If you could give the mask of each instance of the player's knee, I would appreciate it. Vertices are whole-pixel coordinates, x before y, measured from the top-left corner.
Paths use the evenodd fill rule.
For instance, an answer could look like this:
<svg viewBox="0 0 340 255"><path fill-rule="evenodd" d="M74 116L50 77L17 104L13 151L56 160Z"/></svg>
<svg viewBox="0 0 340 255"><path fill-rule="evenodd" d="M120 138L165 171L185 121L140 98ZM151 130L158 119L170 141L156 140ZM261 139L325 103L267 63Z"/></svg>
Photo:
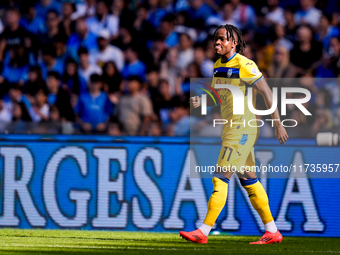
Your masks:
<svg viewBox="0 0 340 255"><path fill-rule="evenodd" d="M216 184L220 182L218 180L222 181L224 183L229 184L230 179L231 178L227 176L229 175L224 175L220 173L216 173L215 171L213 178L212 177L212 181L215 187L215 183Z"/></svg>
<svg viewBox="0 0 340 255"><path fill-rule="evenodd" d="M256 177L257 178L245 179L244 178L240 179L241 186L242 185L247 191L247 188L252 188L249 186L256 184L258 182L258 178Z"/></svg>

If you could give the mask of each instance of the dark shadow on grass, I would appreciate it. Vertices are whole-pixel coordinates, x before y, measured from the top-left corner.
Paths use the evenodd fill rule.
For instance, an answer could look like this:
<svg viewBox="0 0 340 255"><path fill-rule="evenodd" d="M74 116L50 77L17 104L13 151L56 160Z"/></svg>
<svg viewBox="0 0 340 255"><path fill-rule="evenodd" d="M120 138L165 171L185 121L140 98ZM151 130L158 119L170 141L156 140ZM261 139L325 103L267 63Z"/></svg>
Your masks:
<svg viewBox="0 0 340 255"><path fill-rule="evenodd" d="M0 248L0 254L23 254L27 255L52 254L122 254L122 252L127 253L125 252L138 254L138 251L131 250L127 251L123 249L119 250L120 249L115 250L105 249L97 250L86 250L78 249L65 251L57 250L52 250L54 249L43 251L38 251L31 250L27 251L23 250L1 250Z"/></svg>
<svg viewBox="0 0 340 255"><path fill-rule="evenodd" d="M65 239L70 239L89 240L95 240L114 241L122 241L141 242L150 242L150 240L144 239L131 239L113 238L105 238L87 237L65 237L59 236L61 237L43 236L35 236L17 235L10 235L12 236L4 235L0 235L0 237L10 237L29 238L38 238ZM158 243L164 243L164 240L158 240L160 241L154 240L151 242ZM172 240L168 240L172 243L175 242Z"/></svg>
<svg viewBox="0 0 340 255"><path fill-rule="evenodd" d="M150 242L150 239L144 238L146 239L135 239L115 238L111 238L91 237L74 237L70 236L66 237L60 236L61 237L55 236L37 236L17 235L0 235L0 237L8 237L29 238L37 238L66 239L92 240L113 241L121 241L142 242ZM186 243L179 237L178 236L178 240L170 239L169 242L174 243ZM234 243L244 243L248 241L248 239L244 240L239 240L235 239L237 240L228 240L230 241ZM227 240L227 235L225 239L220 239L212 240L209 242L213 243L215 243L224 242L226 238ZM153 238L152 242L155 243L162 243L167 242L167 241L163 239L159 240L154 240ZM254 240L256 239L257 241L256 237Z"/></svg>

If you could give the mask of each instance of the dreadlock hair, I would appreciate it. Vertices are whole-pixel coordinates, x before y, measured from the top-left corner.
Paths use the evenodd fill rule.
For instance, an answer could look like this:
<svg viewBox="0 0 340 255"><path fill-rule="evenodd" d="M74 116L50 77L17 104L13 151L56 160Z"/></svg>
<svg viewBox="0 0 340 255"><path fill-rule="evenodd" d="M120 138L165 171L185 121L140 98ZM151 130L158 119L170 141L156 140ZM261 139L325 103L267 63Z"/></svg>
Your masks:
<svg viewBox="0 0 340 255"><path fill-rule="evenodd" d="M228 24L225 25L220 25L215 31L213 35L213 39L218 31L218 30L222 29L226 29L226 33L227 39L228 41L230 38L234 41L237 42L236 48L236 52L243 55L246 44L242 35L242 32L236 27L232 25ZM236 37L238 38L235 38Z"/></svg>

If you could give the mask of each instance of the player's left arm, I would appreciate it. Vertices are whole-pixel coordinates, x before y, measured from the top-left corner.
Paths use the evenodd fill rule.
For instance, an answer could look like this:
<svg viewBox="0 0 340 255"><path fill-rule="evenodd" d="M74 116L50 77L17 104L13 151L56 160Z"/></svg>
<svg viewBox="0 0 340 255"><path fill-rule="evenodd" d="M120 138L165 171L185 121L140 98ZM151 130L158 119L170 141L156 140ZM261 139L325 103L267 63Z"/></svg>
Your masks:
<svg viewBox="0 0 340 255"><path fill-rule="evenodd" d="M273 100L273 96L272 91L268 85L265 79L263 77L254 84L254 88L263 96L267 109L268 109L272 106ZM277 107L274 112L271 114L272 118L272 119L277 120L272 122L274 122L275 134L276 137L280 143L280 144L284 144L288 139L289 138L285 128L282 126L279 113Z"/></svg>
<svg viewBox="0 0 340 255"><path fill-rule="evenodd" d="M272 92L264 78L262 74L259 70L256 64L251 60L245 60L240 67L240 78L248 84L256 89L263 97L265 101L267 109L271 107L273 99L273 95ZM271 115L275 121L273 121L275 129L275 133L276 137L281 144L283 144L287 141L288 137L287 133L284 127L282 126L279 114L277 107L276 109Z"/></svg>

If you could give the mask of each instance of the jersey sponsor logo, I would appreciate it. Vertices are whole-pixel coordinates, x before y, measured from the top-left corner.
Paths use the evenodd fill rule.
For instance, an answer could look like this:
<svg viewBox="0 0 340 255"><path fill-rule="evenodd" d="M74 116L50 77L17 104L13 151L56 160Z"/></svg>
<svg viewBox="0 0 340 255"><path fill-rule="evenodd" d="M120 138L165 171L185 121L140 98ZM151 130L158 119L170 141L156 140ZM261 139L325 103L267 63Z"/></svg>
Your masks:
<svg viewBox="0 0 340 255"><path fill-rule="evenodd" d="M229 69L227 73L227 77L230 78L232 75L232 69Z"/></svg>
<svg viewBox="0 0 340 255"><path fill-rule="evenodd" d="M222 101L222 102L226 103L227 101L227 96L225 95L220 95L220 97Z"/></svg>
<svg viewBox="0 0 340 255"><path fill-rule="evenodd" d="M251 73L251 74L258 75L259 73L260 72L256 69L258 68L253 67Z"/></svg>
<svg viewBox="0 0 340 255"><path fill-rule="evenodd" d="M253 63L251 62L249 62L245 65L253 65Z"/></svg>

